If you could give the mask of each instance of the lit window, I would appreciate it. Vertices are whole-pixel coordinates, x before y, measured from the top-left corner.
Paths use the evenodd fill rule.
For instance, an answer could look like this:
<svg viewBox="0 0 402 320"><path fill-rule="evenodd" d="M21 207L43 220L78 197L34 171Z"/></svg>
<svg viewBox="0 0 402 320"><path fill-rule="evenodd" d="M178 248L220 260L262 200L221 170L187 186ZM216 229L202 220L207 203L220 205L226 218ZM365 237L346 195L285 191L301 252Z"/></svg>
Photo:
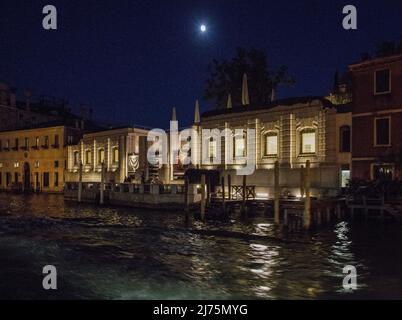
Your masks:
<svg viewBox="0 0 402 320"><path fill-rule="evenodd" d="M278 135L274 133L270 133L266 135L265 136L265 150L264 155L267 156L276 156L278 153Z"/></svg>
<svg viewBox="0 0 402 320"><path fill-rule="evenodd" d="M301 133L301 153L304 154L314 154L316 151L316 134L315 130L311 129L306 129L308 130L303 130Z"/></svg>
<svg viewBox="0 0 402 320"><path fill-rule="evenodd" d="M346 164L341 166L341 186L342 188L346 188L348 186L350 179L350 168L349 164Z"/></svg>
<svg viewBox="0 0 402 320"><path fill-rule="evenodd" d="M86 150L86 164L91 164L92 162L92 154L91 150Z"/></svg>
<svg viewBox="0 0 402 320"><path fill-rule="evenodd" d="M74 158L73 158L74 160L74 164L76 167L79 163L79 153L80 152L76 151L74 153Z"/></svg>
<svg viewBox="0 0 402 320"><path fill-rule="evenodd" d="M39 137L36 137L35 140L35 147L39 147Z"/></svg>
<svg viewBox="0 0 402 320"><path fill-rule="evenodd" d="M35 161L35 165L34 163L35 168L39 168L39 161Z"/></svg>
<svg viewBox="0 0 402 320"><path fill-rule="evenodd" d="M246 155L246 147L245 134L242 134L242 135L234 137L234 154L235 158L241 157L245 157Z"/></svg>
<svg viewBox="0 0 402 320"><path fill-rule="evenodd" d="M390 70L389 69L385 69L383 70L379 70L375 72L375 94L380 94L387 93L391 92Z"/></svg>
<svg viewBox="0 0 402 320"><path fill-rule="evenodd" d="M3 163L0 163L0 168L4 167L3 166Z"/></svg>
<svg viewBox="0 0 402 320"><path fill-rule="evenodd" d="M375 121L375 145L378 146L388 146L391 144L391 140L390 133L391 135L390 129L391 131L390 122L390 118L376 118Z"/></svg>
<svg viewBox="0 0 402 320"><path fill-rule="evenodd" d="M208 148L209 153L209 157L212 158L216 158L217 152L217 142L211 138L209 142L209 150Z"/></svg>
<svg viewBox="0 0 402 320"><path fill-rule="evenodd" d="M101 164L104 162L105 158L105 153L104 149L99 149L98 152L98 163Z"/></svg>
<svg viewBox="0 0 402 320"><path fill-rule="evenodd" d="M394 166L389 164L380 164L376 165L373 165L373 179L376 180L393 180L394 172Z"/></svg>
<svg viewBox="0 0 402 320"><path fill-rule="evenodd" d="M19 162L14 162L14 168L19 168Z"/></svg>
<svg viewBox="0 0 402 320"><path fill-rule="evenodd" d="M116 146L114 149L113 147L113 163L118 163L119 161L119 150Z"/></svg>

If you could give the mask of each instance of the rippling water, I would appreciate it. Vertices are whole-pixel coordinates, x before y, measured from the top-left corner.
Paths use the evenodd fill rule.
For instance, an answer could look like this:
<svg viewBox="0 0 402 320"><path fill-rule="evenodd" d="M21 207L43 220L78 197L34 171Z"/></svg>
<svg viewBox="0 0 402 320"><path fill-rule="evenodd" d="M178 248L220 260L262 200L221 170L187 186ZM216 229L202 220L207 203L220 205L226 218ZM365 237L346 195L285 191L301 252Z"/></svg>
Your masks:
<svg viewBox="0 0 402 320"><path fill-rule="evenodd" d="M398 224L360 224L351 226L348 222L342 222L313 234L283 234L272 225L272 221L264 217L255 217L243 223L235 219L227 223L209 222L205 225L195 222L191 230L185 227L182 214L178 212L149 211L127 208L114 208L64 202L63 197L58 195L42 195L22 196L1 193L0 198L0 298L43 299L256 299L319 299L402 298L402 227ZM49 292L42 289L42 267L48 264L56 265L58 272L58 290ZM342 268L346 265L356 266L358 273L358 289L352 293L342 290Z"/></svg>

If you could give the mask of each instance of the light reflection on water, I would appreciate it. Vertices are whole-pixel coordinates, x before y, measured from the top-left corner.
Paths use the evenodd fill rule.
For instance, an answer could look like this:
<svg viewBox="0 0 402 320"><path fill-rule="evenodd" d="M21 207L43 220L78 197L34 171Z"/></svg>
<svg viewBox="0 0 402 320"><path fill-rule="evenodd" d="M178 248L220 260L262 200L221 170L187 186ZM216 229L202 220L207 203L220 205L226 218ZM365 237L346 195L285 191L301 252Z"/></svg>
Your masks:
<svg viewBox="0 0 402 320"><path fill-rule="evenodd" d="M28 298L183 299L243 299L260 298L264 299L337 298L402 298L402 260L401 256L402 234L401 225L361 225L352 227L345 221L314 234L285 234L276 229L270 220L261 216L241 223L234 219L230 223L209 222L206 226L196 221L192 227L202 232L193 232L185 228L182 214L176 212L148 211L125 208L102 207L64 202L60 195L36 195L25 197L0 193L0 298ZM55 292L46 292L41 289L42 276L41 271L45 264L55 264L59 274L59 290ZM342 290L342 268L346 265L354 265L358 271L358 290L352 294ZM279 237L288 241L276 241L258 236ZM240 235L252 234L257 236L248 238Z"/></svg>

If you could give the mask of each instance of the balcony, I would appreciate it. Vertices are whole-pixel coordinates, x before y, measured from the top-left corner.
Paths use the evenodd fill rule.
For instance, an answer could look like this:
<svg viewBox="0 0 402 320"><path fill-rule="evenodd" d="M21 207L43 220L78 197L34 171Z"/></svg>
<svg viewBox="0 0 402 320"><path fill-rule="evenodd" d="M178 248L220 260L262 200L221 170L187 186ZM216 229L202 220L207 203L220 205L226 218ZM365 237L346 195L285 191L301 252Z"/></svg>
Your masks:
<svg viewBox="0 0 402 320"><path fill-rule="evenodd" d="M21 150L28 151L29 149L29 147L27 146L23 146L22 145Z"/></svg>
<svg viewBox="0 0 402 320"><path fill-rule="evenodd" d="M52 148L54 149L58 149L60 146L58 143L56 144L52 144Z"/></svg>
<svg viewBox="0 0 402 320"><path fill-rule="evenodd" d="M33 146L31 146L31 149L34 150L39 150L39 146L37 145Z"/></svg>
<svg viewBox="0 0 402 320"><path fill-rule="evenodd" d="M45 144L44 143L41 147L43 148L41 149L49 149L49 145Z"/></svg>
<svg viewBox="0 0 402 320"><path fill-rule="evenodd" d="M17 146L10 148L14 151L18 151L19 149L19 147Z"/></svg>

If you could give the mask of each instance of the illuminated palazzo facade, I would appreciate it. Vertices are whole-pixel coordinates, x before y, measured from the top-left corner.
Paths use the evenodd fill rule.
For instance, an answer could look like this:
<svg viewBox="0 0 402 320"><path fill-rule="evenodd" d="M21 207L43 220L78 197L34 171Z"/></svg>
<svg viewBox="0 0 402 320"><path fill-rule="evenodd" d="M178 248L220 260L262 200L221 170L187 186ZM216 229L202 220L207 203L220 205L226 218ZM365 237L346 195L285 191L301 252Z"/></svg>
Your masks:
<svg viewBox="0 0 402 320"><path fill-rule="evenodd" d="M255 153L255 169L253 174L247 176L247 185L255 186L257 197L269 197L273 195L274 179L274 164L278 161L280 169L280 184L283 195L300 196L301 174L302 167L309 159L311 166L311 184L313 196L325 196L335 194L347 184L350 174L351 155L350 151L351 127L351 110L347 105L335 106L327 100L319 97L307 97L279 100L266 107L241 106L233 108L221 109L205 112L202 117L199 129L229 129L234 132L232 146L225 143L225 137L221 137L221 141L217 141L212 137L201 137L210 142L206 144L202 142L200 148L208 148L203 152L208 154L208 159L202 161L201 168L219 170L226 179L229 174L233 185L242 185L242 176L235 170L245 167L248 149ZM253 129L254 136L251 140L247 138L247 129ZM214 164L212 160L216 157L220 152L220 164ZM247 144L251 142L255 144L252 149ZM227 162L228 154L233 160ZM197 151L202 154L202 149Z"/></svg>
<svg viewBox="0 0 402 320"><path fill-rule="evenodd" d="M104 163L105 173L105 182L122 183L126 181L139 182L143 179L147 179L149 173L146 159L147 145L146 138L148 130L140 128L118 128L114 129L84 134L79 143L68 148L66 179L67 182L79 182L79 176L80 164L82 164L82 182L101 182L101 175L102 163Z"/></svg>

